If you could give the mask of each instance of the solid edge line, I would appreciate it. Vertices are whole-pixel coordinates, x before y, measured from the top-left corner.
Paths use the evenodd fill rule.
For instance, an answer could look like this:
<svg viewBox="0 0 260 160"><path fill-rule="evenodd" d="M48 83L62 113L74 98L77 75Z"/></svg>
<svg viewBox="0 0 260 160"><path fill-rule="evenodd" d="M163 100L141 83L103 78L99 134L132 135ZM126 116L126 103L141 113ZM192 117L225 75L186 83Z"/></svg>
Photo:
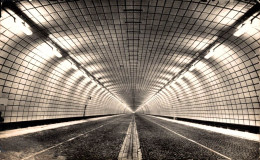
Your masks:
<svg viewBox="0 0 260 160"><path fill-rule="evenodd" d="M155 122L151 120L148 120L153 123L154 123L167 130L183 138L188 140L189 141L194 143L206 149L219 155L227 159L231 160L232 159L216 151L201 144L197 142L182 135L166 127Z"/></svg>
<svg viewBox="0 0 260 160"><path fill-rule="evenodd" d="M256 134L247 132L240 131L229 129L223 128L212 126L205 125L189 122L182 121L178 120L170 119L162 117L159 117L151 115L146 115L152 117L166 121L167 121L184 125L191 127L197 128L212 132L219 133L221 134L230 136L243 139L252 141L259 142L260 138L260 134Z"/></svg>
<svg viewBox="0 0 260 160"><path fill-rule="evenodd" d="M14 129L4 131L0 131L0 139L8 138L13 137L29 134L43 131L48 130L55 129L63 127L66 127L72 125L80 124L82 123L105 119L120 116L118 115L114 115L112 116L100 117L87 119L85 120L80 120L64 122L49 124L42 125L29 127L24 128Z"/></svg>
<svg viewBox="0 0 260 160"><path fill-rule="evenodd" d="M62 142L50 147L35 153L29 156L23 158L20 160L25 160L33 157L39 154L49 150L56 147L61 145L65 143L73 140L79 137L86 135L86 134L98 129L103 127L103 126L111 123L117 120L114 120L110 122L99 126L99 127L93 129L84 133L85 134L80 134L77 136L71 138L67 140Z"/></svg>

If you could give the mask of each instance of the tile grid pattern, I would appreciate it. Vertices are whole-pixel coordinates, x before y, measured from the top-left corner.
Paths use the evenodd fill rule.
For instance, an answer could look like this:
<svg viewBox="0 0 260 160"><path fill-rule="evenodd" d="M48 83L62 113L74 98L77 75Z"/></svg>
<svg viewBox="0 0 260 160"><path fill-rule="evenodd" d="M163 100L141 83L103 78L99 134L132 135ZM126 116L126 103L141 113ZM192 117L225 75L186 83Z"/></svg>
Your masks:
<svg viewBox="0 0 260 160"><path fill-rule="evenodd" d="M235 21L242 13L246 11L250 4L236 2L234 5L225 5L219 6L214 3L206 4L199 1L176 1L172 2L162 1L106 1L108 2L100 1L82 1L63 3L50 3L44 2L26 3L24 2L19 5L30 18L51 32L51 37L65 48L71 51L73 57L79 61L88 70L103 83L112 91L134 108L139 105L148 97L154 93L164 85L170 79L175 75L188 63L194 58L195 53L201 50L213 41L220 30L227 27ZM200 37L207 37L206 41Z"/></svg>
<svg viewBox="0 0 260 160"><path fill-rule="evenodd" d="M232 3L220 4L216 2L204 3L199 0L154 1L98 1L52 2L44 1L20 1L16 3L21 10L43 30L47 31L52 39L66 50L74 58L114 93L120 97L134 109L149 99L165 84L191 62L198 52L202 52L204 48L218 38L218 33L230 26L250 8L254 5L254 1L236 1ZM82 115L85 105L87 105L87 115L123 112L124 108L104 91L88 80L78 77L75 70L65 68L61 65L65 59L50 58L38 54L37 47L45 41L35 33L31 37L20 33L16 33L8 23L12 18L3 12L1 19L1 33L0 44L1 48L0 61L0 80L1 98L8 98L8 105L0 107L7 122L52 118L58 118ZM187 83L175 85L156 101L151 102L148 111L160 114L175 114L182 117L212 120L244 124L259 125L259 96L259 68L257 64L260 58L253 54L259 52L259 31L254 34L248 34L240 38L233 38L229 32L224 38L228 39L224 45L230 47L227 60L221 57L206 61L206 67L193 73L198 78L185 79ZM194 96L200 97L193 101ZM212 69L211 73L205 68ZM210 82L205 81L208 77ZM90 95L92 100L88 101Z"/></svg>
<svg viewBox="0 0 260 160"><path fill-rule="evenodd" d="M252 48L252 51L248 53L244 53L238 50L237 53L233 53L236 49L232 46L228 46L225 54L216 56L209 60L203 60L199 62L200 68L195 69L194 71L188 72L184 78L178 80L169 87L165 89L145 105L142 110L144 113L148 113L178 117L204 120L228 123L245 124L245 125L260 126L260 122L259 91L260 91L259 84L259 54L253 54L259 52L259 48L255 45L250 45L246 47ZM241 41L236 41L241 47L248 45ZM239 56L235 54L240 54Z"/></svg>

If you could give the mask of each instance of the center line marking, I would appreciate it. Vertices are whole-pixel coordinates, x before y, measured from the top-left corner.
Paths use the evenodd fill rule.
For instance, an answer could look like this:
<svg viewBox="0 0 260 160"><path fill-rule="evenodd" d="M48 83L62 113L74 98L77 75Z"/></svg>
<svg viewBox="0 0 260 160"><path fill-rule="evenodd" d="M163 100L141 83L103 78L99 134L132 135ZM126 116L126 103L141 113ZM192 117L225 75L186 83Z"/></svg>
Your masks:
<svg viewBox="0 0 260 160"><path fill-rule="evenodd" d="M166 127L151 120L149 120L150 122L154 123L167 130L185 139L198 145L206 149L219 155L227 159L231 160L232 159L216 151L201 144L197 142L182 135ZM149 119L145 118L146 119L148 120Z"/></svg>
<svg viewBox="0 0 260 160"><path fill-rule="evenodd" d="M141 160L142 158L142 157L139 140L136 125L135 120L135 116L133 116L128 128L124 141L119 154L118 159L119 160Z"/></svg>

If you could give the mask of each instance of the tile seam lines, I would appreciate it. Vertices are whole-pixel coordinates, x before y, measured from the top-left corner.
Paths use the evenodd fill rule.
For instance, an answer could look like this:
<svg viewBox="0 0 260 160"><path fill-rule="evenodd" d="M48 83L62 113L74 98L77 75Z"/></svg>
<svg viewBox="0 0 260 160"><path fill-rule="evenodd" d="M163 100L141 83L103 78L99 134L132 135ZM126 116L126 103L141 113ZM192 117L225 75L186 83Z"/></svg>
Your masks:
<svg viewBox="0 0 260 160"><path fill-rule="evenodd" d="M168 85L173 81L176 80L177 77L188 70L188 69L191 65L193 63L198 59L202 59L201 55L202 55L206 54L209 49L217 43L219 38L216 40L210 45L202 51L200 53L197 57L188 64L175 76L162 87L152 96L153 97L158 93L162 91ZM233 27L232 26L226 31L220 32L220 35L217 37L223 37L221 36L225 34L229 31L233 29L232 28L236 28L236 26L238 26L244 22L252 15L259 10L256 9L260 6L259 3L258 3L256 4L244 13L244 15L239 18L233 25ZM144 102L145 105L149 100L148 98L148 100ZM225 42L225 41L221 43L221 44ZM153 98L149 98L151 99Z"/></svg>
<svg viewBox="0 0 260 160"><path fill-rule="evenodd" d="M93 78L96 83L101 85L102 87L103 88L114 97L116 98L114 99L118 99L116 95L110 90L93 75L87 69L83 67L79 67L82 65L80 63L75 60L72 56L70 56L69 52L65 50L58 44L50 38L47 36L50 35L46 32L40 29L41 27L32 21L27 15L23 13L23 11L18 8L15 3L14 3L10 1L9 3L8 1L8 5L4 5L5 3L3 5L4 7L2 8L8 8L14 11L18 15L20 15L27 24L30 24L35 27L33 28L40 32L36 32L41 36L46 37L44 41L49 41L61 51L63 56L69 58L75 63L76 63L79 68L78 69L78 70L83 69L89 75ZM122 102L119 100L118 100L118 101Z"/></svg>
<svg viewBox="0 0 260 160"><path fill-rule="evenodd" d="M231 160L231 158L224 155L212 149L207 147L207 146L200 144L200 143L186 137L166 127L165 126L155 122L146 118L145 119L167 130L187 140L200 146L216 154L225 158L229 160Z"/></svg>
<svg viewBox="0 0 260 160"><path fill-rule="evenodd" d="M75 139L88 134L89 133L105 126L106 125L111 123L117 120L117 117L116 119L105 124L103 124L95 128L90 130L90 131L85 132L84 134L80 134L74 137L68 139L64 141L59 143L47 148L33 154L23 158L20 160L27 160L37 155L49 150L59 146L67 142L69 142Z"/></svg>

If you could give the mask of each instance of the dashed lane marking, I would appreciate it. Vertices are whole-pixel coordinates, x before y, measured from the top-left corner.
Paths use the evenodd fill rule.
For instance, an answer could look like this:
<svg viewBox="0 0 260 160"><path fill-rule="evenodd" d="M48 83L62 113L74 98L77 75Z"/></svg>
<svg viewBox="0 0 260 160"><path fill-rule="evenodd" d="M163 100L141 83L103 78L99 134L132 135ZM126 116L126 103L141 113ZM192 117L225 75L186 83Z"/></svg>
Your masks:
<svg viewBox="0 0 260 160"><path fill-rule="evenodd" d="M201 144L197 142L182 135L166 127L151 120L149 120L150 122L151 122L158 125L159 126L177 135L185 139L198 145L206 149L219 155L227 159L231 160L232 159L216 151ZM147 118L144 119L147 119L148 120Z"/></svg>
<svg viewBox="0 0 260 160"><path fill-rule="evenodd" d="M35 156L42 153L54 148L59 146L65 143L73 140L82 136L86 135L91 132L103 127L106 125L107 125L117 120L118 119L111 121L105 124L101 125L98 127L88 131L83 134L79 134L79 135L74 137L62 142L57 144L45 149L35 153L31 155L21 159L22 160L27 160L34 157Z"/></svg>

